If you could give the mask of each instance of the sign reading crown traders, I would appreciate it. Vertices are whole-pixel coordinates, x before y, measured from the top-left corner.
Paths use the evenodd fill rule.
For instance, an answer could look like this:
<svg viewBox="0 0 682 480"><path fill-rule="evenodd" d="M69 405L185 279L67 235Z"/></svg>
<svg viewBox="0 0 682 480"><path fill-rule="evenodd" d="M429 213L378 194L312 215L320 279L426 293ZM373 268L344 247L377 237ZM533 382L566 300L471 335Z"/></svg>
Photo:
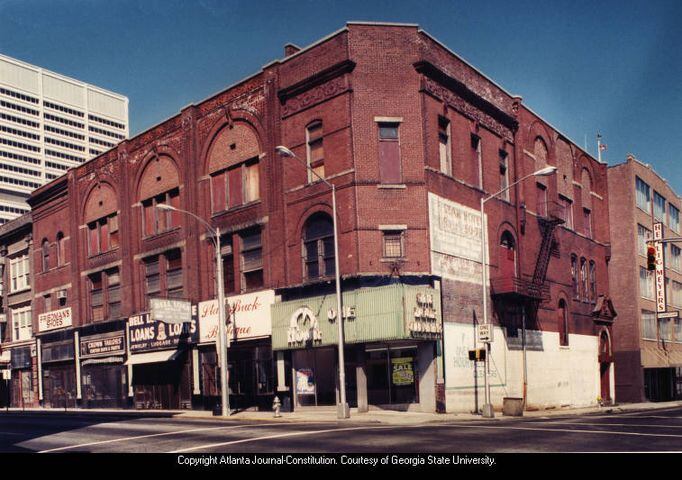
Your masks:
<svg viewBox="0 0 682 480"><path fill-rule="evenodd" d="M44 332L62 328L70 327L73 323L72 318L72 310L70 306L66 308L52 311L41 314L38 316L39 324L39 332Z"/></svg>
<svg viewBox="0 0 682 480"><path fill-rule="evenodd" d="M272 335L271 306L275 300L274 290L267 290L227 298L228 309L228 323L227 336L232 340L238 340L250 338L266 337ZM198 303L198 314L200 330L199 343L216 342L218 334L219 303L216 299Z"/></svg>

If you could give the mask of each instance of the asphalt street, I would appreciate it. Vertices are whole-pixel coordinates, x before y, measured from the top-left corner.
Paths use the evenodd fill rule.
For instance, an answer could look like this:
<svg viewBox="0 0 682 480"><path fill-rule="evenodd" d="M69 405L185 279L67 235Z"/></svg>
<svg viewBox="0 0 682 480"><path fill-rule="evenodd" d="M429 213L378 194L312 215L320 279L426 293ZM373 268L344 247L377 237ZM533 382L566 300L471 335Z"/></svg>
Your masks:
<svg viewBox="0 0 682 480"><path fill-rule="evenodd" d="M370 453L467 452L490 453L517 452L682 452L682 408L674 408L623 413L439 422L404 425L392 425L376 423L312 422L288 423L275 421L224 421L213 419L188 419L165 416L69 413L24 413L18 412L0 413L0 452L30 452L53 453L82 452L235 453L285 452L294 453Z"/></svg>

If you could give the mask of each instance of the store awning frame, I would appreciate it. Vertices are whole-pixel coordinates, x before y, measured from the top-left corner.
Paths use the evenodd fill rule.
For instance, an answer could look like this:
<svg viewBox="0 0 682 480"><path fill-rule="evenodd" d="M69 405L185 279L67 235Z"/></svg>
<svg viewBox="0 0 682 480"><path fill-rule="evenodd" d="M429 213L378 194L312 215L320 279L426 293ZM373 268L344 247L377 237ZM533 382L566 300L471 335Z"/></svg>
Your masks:
<svg viewBox="0 0 682 480"><path fill-rule="evenodd" d="M102 364L108 364L123 363L125 359L121 356L112 356L108 357L90 358L82 360L81 364L82 366Z"/></svg>
<svg viewBox="0 0 682 480"><path fill-rule="evenodd" d="M136 365L152 363L161 363L174 360L183 353L183 350L178 349L176 350L169 350L150 352L135 354L130 355L124 365Z"/></svg>

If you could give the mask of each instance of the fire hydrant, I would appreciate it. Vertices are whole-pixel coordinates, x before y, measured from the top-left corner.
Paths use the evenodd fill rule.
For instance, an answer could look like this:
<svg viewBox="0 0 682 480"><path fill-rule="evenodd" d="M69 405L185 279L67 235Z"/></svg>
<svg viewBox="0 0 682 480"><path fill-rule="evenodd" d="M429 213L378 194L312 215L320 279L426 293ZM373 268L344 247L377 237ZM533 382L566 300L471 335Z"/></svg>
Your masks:
<svg viewBox="0 0 682 480"><path fill-rule="evenodd" d="M273 403L274 417L276 418L280 418L281 416L280 410L281 408L281 402L278 396L275 396L274 399Z"/></svg>

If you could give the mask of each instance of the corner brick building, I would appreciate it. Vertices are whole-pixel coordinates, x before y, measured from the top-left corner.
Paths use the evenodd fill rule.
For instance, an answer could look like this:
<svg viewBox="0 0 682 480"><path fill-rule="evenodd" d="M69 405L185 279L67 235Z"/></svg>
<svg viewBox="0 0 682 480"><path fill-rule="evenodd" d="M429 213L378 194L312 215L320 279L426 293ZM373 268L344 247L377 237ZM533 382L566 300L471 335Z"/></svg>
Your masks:
<svg viewBox="0 0 682 480"><path fill-rule="evenodd" d="M491 355L492 403L499 408L504 397L525 397L529 408L592 404L613 399L611 332L615 312L608 296L609 237L606 168L503 89L415 25L352 23L303 50L288 45L286 57L264 66L261 71L140 134L35 191L30 200L33 218L34 314L40 402L47 407L68 404L146 408L212 408L218 398L220 377L214 341L216 322L214 248L206 228L190 216L155 207L164 204L189 211L221 229L225 287L231 312L229 366L230 402L240 408L269 407L276 393L288 408L333 405L337 399L336 322L344 317L347 392L351 406L448 411L477 411L482 403L482 368L468 359L468 351L476 347L475 326L481 322L481 224L488 225L490 317L496 327ZM330 190L295 159L278 157L275 146L287 146L312 169L337 187L340 268L343 279L343 311L335 312L333 238ZM149 320L149 298L187 298L194 306L192 321L180 326ZM530 177L486 203L484 224L478 210L480 200L549 165L559 169L554 177Z"/></svg>
<svg viewBox="0 0 682 480"><path fill-rule="evenodd" d="M658 319L656 313L655 272L647 270L647 241L653 238L654 223L663 222L663 238L681 237L679 214L682 202L676 192L649 166L630 155L625 162L609 167L608 174L610 206L610 223L613 252L611 267L611 282L614 302L619 306L619 320L613 331L613 345L616 362L616 393L619 400L628 402L667 401L682 398L682 318ZM682 308L682 251L677 243L668 243L664 246L665 312L679 312Z"/></svg>

